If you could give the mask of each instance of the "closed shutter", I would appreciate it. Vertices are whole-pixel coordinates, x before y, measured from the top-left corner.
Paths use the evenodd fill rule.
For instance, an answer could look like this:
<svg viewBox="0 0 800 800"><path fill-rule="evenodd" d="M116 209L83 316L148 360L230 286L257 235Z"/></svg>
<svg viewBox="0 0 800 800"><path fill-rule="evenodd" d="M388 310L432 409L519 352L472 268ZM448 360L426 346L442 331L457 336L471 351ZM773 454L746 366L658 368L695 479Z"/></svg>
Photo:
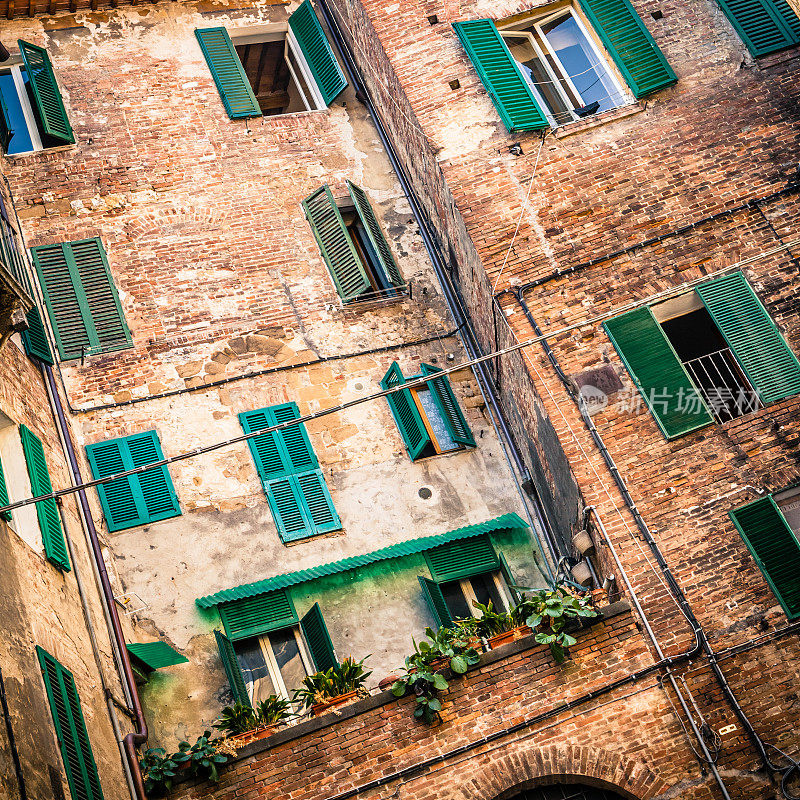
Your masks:
<svg viewBox="0 0 800 800"><path fill-rule="evenodd" d="M98 238L36 247L31 250L44 293L61 360L80 358L85 355L130 347L132 343L102 244Z"/></svg>
<svg viewBox="0 0 800 800"><path fill-rule="evenodd" d="M45 554L48 560L63 571L70 571L70 561L59 512L55 499L50 498L36 503L37 518L42 535ZM24 425L20 425L20 435L33 495L34 496L49 494L53 492L42 441Z"/></svg>
<svg viewBox="0 0 800 800"><path fill-rule="evenodd" d="M195 33L225 108L230 118L244 118L261 116L261 109L254 95L248 78L227 32L223 26L213 28L195 29Z"/></svg>
<svg viewBox="0 0 800 800"><path fill-rule="evenodd" d="M323 257L328 267L339 295L345 301L353 300L371 288L367 274L340 213L329 187L324 185L304 200L302 204Z"/></svg>
<svg viewBox="0 0 800 800"><path fill-rule="evenodd" d="M405 389L386 396L387 401L411 459L416 459L431 441L414 399L409 389ZM397 362L394 361L380 383L383 390L391 389L404 384L405 379Z"/></svg>
<svg viewBox="0 0 800 800"><path fill-rule="evenodd" d="M315 603L306 615L301 619L300 623L307 646L317 671L324 671L337 667L339 663L318 602Z"/></svg>
<svg viewBox="0 0 800 800"><path fill-rule="evenodd" d="M286 591L279 590L223 604L218 607L226 633L232 641L268 632L275 629L287 627L298 622L298 618L291 600Z"/></svg>
<svg viewBox="0 0 800 800"><path fill-rule="evenodd" d="M464 578L483 573L500 569L500 562L486 534L463 539L442 545L426 552L425 557L434 580L440 583Z"/></svg>
<svg viewBox="0 0 800 800"><path fill-rule="evenodd" d="M64 764L72 800L102 800L103 794L74 679L71 673L43 649L37 646L36 651L44 681L57 739Z"/></svg>
<svg viewBox="0 0 800 800"><path fill-rule="evenodd" d="M25 352L30 356L34 357L47 364L54 365L54 360L49 345L42 320L38 309L35 305L28 314L27 317L28 328L22 332L21 337Z"/></svg>
<svg viewBox="0 0 800 800"><path fill-rule="evenodd" d="M9 504L9 497L4 473L2 463L0 463L0 506L5 506ZM9 509L1 513L0 516L7 521L12 520L12 513Z"/></svg>
<svg viewBox="0 0 800 800"><path fill-rule="evenodd" d="M762 56L800 43L800 18L784 0L719 0L720 6L735 28L753 56Z"/></svg>
<svg viewBox="0 0 800 800"><path fill-rule="evenodd" d="M21 55L28 75L35 108L42 131L47 136L61 143L71 144L75 141L48 53L45 49L18 39Z"/></svg>
<svg viewBox="0 0 800 800"><path fill-rule="evenodd" d="M280 430L268 432L247 441L258 472L282 541L292 541L313 535L340 529L341 524L311 444L304 423ZM294 419L301 415L295 402L239 414L239 419L245 433L249 433Z"/></svg>
<svg viewBox="0 0 800 800"><path fill-rule="evenodd" d="M476 443L453 391L447 376L428 382L428 386L437 407L444 421L450 436L455 442L475 448ZM422 374L428 376L442 371L438 368L428 364L422 364Z"/></svg>
<svg viewBox="0 0 800 800"><path fill-rule="evenodd" d="M454 627L452 618L440 587L437 583L423 576L418 576L423 595L430 611L438 627L446 627L450 628Z"/></svg>
<svg viewBox="0 0 800 800"><path fill-rule="evenodd" d="M698 287L697 292L753 387L757 390L762 401L766 404L800 393L800 364L742 273L738 272L709 282Z"/></svg>
<svg viewBox="0 0 800 800"><path fill-rule="evenodd" d="M289 19L289 25L298 43L326 105L330 104L343 90L347 86L347 82L313 8L309 0L305 0Z"/></svg>
<svg viewBox="0 0 800 800"><path fill-rule="evenodd" d="M230 688L235 700L246 706L252 706L234 648L230 640L223 634L215 629L214 634L223 666Z"/></svg>
<svg viewBox="0 0 800 800"><path fill-rule="evenodd" d="M99 485L97 489L108 527L111 532L180 515L181 511L171 478L165 465L134 475L121 478ZM127 437L86 446L87 454L94 479L104 477L162 460L163 455L157 433L153 430Z"/></svg>
<svg viewBox="0 0 800 800"><path fill-rule="evenodd" d="M347 180L347 184L357 212L372 244L373 248L390 283L394 286L403 286L404 282L398 268L390 248L364 190Z"/></svg>
<svg viewBox="0 0 800 800"><path fill-rule="evenodd" d="M644 307L606 321L603 326L664 435L668 438L674 438L712 423L713 419L704 402L649 308Z"/></svg>
<svg viewBox="0 0 800 800"><path fill-rule="evenodd" d="M635 97L639 98L674 84L678 79L641 19L628 0L580 0L581 6L632 90Z"/></svg>
<svg viewBox="0 0 800 800"><path fill-rule="evenodd" d="M454 28L503 122L509 131L525 131L548 127L548 121L538 104L531 89L491 18L454 23Z"/></svg>
<svg viewBox="0 0 800 800"><path fill-rule="evenodd" d="M502 552L498 554L500 565L500 569L508 589L511 595L514 605L519 604L520 600L520 594L516 587L514 579L504 554Z"/></svg>
<svg viewBox="0 0 800 800"><path fill-rule="evenodd" d="M730 516L788 617L792 618L800 616L800 544L772 497L764 497L729 512Z"/></svg>

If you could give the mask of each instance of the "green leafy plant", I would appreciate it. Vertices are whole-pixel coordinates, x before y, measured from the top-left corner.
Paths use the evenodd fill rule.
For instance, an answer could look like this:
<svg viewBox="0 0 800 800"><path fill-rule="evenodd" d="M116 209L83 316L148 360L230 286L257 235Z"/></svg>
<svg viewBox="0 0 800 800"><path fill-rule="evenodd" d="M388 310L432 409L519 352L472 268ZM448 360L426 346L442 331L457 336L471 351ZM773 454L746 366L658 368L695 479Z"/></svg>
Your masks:
<svg viewBox="0 0 800 800"><path fill-rule="evenodd" d="M219 779L217 767L227 761L228 755L219 750L219 740L211 740L211 731L205 731L192 746L187 742L180 742L179 747L179 752L189 754L189 771L192 775L204 778L216 783Z"/></svg>
<svg viewBox="0 0 800 800"><path fill-rule="evenodd" d="M178 754L167 754L164 748L147 748L139 760L145 784L145 790L148 796L157 797L163 796L171 790L174 778L181 762L188 760L188 757L177 759Z"/></svg>
<svg viewBox="0 0 800 800"><path fill-rule="evenodd" d="M320 671L303 679L302 685L295 693L293 699L301 701L304 707L308 708L315 704L324 702L355 690L362 690L367 679L372 673L364 669L364 663L367 657L357 662L351 657L344 659L340 664L325 671Z"/></svg>
<svg viewBox="0 0 800 800"><path fill-rule="evenodd" d="M227 736L232 736L244 733L259 728L278 724L294 716L291 709L291 703L285 699L272 695L257 704L255 708L237 701L233 706L226 706L212 727L223 732Z"/></svg>
<svg viewBox="0 0 800 800"><path fill-rule="evenodd" d="M496 612L493 607L492 600L485 605L473 600L473 606L481 612L481 616L475 620L475 628L477 633L480 637L487 638L513 630L517 625L514 617L509 613L504 611Z"/></svg>
<svg viewBox="0 0 800 800"><path fill-rule="evenodd" d="M255 714L258 726L269 726L278 724L296 715L293 713L290 701L286 699L272 695L267 698L259 702L256 708Z"/></svg>

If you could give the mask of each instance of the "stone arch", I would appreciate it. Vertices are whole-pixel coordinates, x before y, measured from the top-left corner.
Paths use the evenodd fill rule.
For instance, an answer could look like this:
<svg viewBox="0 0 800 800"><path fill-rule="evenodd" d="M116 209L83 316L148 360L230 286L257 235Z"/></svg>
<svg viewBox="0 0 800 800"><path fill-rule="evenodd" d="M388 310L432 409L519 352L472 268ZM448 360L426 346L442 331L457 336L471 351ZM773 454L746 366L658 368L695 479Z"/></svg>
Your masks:
<svg viewBox="0 0 800 800"><path fill-rule="evenodd" d="M483 764L475 764L476 768L467 779L453 787L452 800L508 800L524 789L555 783L579 783L616 792L627 800L650 800L665 791L669 786L644 764L607 749L574 745L558 745L517 747L511 745L500 752L491 752L473 759Z"/></svg>

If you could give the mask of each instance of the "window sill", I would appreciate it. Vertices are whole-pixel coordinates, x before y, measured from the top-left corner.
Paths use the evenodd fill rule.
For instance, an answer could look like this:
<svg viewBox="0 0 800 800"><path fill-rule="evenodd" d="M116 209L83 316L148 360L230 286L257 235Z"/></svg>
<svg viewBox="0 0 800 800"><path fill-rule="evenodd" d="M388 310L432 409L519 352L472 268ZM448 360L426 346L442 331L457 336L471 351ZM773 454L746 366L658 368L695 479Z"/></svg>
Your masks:
<svg viewBox="0 0 800 800"><path fill-rule="evenodd" d="M13 154L4 154L5 158L12 161L21 161L36 156L53 153L77 150L77 144L67 144L63 145L45 148L41 150L30 151L25 153Z"/></svg>
<svg viewBox="0 0 800 800"><path fill-rule="evenodd" d="M646 109L645 103L637 102L624 106L581 120L569 123L557 128L553 130L554 136L558 139L562 139L575 134L615 121L640 113Z"/></svg>
<svg viewBox="0 0 800 800"><path fill-rule="evenodd" d="M397 296L393 297L378 299L373 299L362 301L356 301L341 304L340 309L346 312L357 312L373 310L386 306L395 305L404 301L411 299L412 295L410 290L405 292L400 292Z"/></svg>

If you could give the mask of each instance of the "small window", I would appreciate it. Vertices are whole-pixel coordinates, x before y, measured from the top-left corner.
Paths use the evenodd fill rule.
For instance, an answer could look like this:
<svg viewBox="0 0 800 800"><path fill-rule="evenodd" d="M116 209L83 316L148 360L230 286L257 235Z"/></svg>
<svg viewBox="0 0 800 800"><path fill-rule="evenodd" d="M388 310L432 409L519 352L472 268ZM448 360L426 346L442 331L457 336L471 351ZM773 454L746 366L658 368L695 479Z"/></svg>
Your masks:
<svg viewBox="0 0 800 800"><path fill-rule="evenodd" d="M410 390L411 396L413 397L430 440L428 448L420 454L420 457L439 454L456 450L464 449L464 445L454 440L451 435L445 418L435 400L433 394L428 386L421 386Z"/></svg>
<svg viewBox="0 0 800 800"><path fill-rule="evenodd" d="M800 541L800 486L774 494L773 497L776 504L788 525Z"/></svg>
<svg viewBox="0 0 800 800"><path fill-rule="evenodd" d="M450 615L454 619L464 619L470 617L480 617L481 613L474 605L475 601L486 606L491 602L494 610L498 612L508 610L509 606L506 591L500 572L490 572L440 584L441 590Z"/></svg>

